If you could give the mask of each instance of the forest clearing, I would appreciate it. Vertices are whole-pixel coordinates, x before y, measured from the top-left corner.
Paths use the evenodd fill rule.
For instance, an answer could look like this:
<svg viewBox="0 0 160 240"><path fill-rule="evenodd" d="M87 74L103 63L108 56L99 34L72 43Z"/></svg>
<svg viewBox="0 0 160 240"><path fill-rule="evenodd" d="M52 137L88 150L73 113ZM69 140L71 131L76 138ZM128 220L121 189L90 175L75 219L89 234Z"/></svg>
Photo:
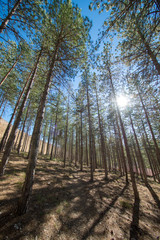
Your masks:
<svg viewBox="0 0 160 240"><path fill-rule="evenodd" d="M0 0L0 240L104 240L160 240L160 40L160 0L154 0L22 0Z"/></svg>
<svg viewBox="0 0 160 240"><path fill-rule="evenodd" d="M34 239L41 240L80 240L85 239L126 240L130 238L130 233L133 214L138 214L139 222L137 233L140 240L154 240L160 238L160 202L157 204L156 200L148 188L139 180L137 185L140 195L140 205L137 213L133 213L134 199L131 184L126 184L125 179L118 173L110 173L108 181L104 180L104 174L102 169L97 169L94 174L95 178L94 182L90 182L90 172L86 166L83 172L74 166L68 166L64 169L62 161L51 160L45 157L39 156L31 201L28 212L24 215L20 217L14 216L14 206L16 206L24 179L27 162L24 154L18 155L14 152L11 157L10 162L6 170L6 175L1 179L0 204L0 239L13 239L30 240ZM153 182L152 177L149 181L151 187L155 193L155 196L160 197L160 185Z"/></svg>

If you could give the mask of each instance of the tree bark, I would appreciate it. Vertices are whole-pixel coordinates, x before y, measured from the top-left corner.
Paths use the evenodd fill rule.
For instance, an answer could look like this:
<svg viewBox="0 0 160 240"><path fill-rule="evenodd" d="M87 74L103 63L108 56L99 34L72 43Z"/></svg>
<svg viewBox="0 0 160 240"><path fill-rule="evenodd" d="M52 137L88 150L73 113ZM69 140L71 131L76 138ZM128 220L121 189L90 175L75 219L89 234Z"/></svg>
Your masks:
<svg viewBox="0 0 160 240"><path fill-rule="evenodd" d="M142 106L145 114L148 125L152 136L153 141L155 146L157 159L159 164L160 167L160 150L157 143L154 133L152 127L148 114L148 113L145 107L141 94L139 89L138 88L138 92Z"/></svg>
<svg viewBox="0 0 160 240"><path fill-rule="evenodd" d="M27 210L30 195L31 195L34 178L35 173L35 169L37 160L39 143L40 139L40 135L41 131L42 123L44 116L45 107L49 89L52 77L52 73L55 65L57 53L59 46L59 41L55 47L55 51L52 58L47 76L45 85L40 102L33 131L31 143L31 149L29 157L28 164L26 172L26 176L24 184L22 190L22 194L20 198L18 203L17 214L22 215L20 214L24 214Z"/></svg>
<svg viewBox="0 0 160 240"><path fill-rule="evenodd" d="M87 100L88 116L89 132L89 150L90 166L90 171L91 175L90 180L93 181L93 151L92 136L92 123L90 109L90 99L89 94L88 83L87 81L86 88L87 96Z"/></svg>
<svg viewBox="0 0 160 240"><path fill-rule="evenodd" d="M105 173L105 180L108 180L108 173L106 159L106 149L104 137L103 130L102 122L100 114L99 106L98 95L97 91L97 87L95 87L96 93L96 102L97 104L98 118L99 129L100 135L101 151L102 160L103 162Z"/></svg>
<svg viewBox="0 0 160 240"><path fill-rule="evenodd" d="M16 65L21 55L21 53L16 60L15 62L7 73L3 78L0 83L0 87L2 85L12 71Z"/></svg>
<svg viewBox="0 0 160 240"><path fill-rule="evenodd" d="M142 169L144 181L147 186L148 184L147 178L146 171L143 158L141 152L140 147L137 136L135 130L131 116L130 114L130 119L132 128L134 135L138 150L139 157L140 163Z"/></svg>
<svg viewBox="0 0 160 240"><path fill-rule="evenodd" d="M30 103L29 101L26 114L24 121L23 126L21 133L21 135L17 149L18 155L20 152L20 150L23 137L24 133L25 126L28 116Z"/></svg>
<svg viewBox="0 0 160 240"><path fill-rule="evenodd" d="M4 20L0 26L0 33L2 33L2 32L6 27L10 19L11 19L15 12L22 0L17 0L15 4L12 9L8 15Z"/></svg>
<svg viewBox="0 0 160 240"><path fill-rule="evenodd" d="M49 155L50 149L50 142L51 134L52 124L52 120L51 120L49 129L48 138L47 144L46 155Z"/></svg>
<svg viewBox="0 0 160 240"><path fill-rule="evenodd" d="M160 64L157 59L150 47L147 41L146 40L144 35L141 30L137 21L136 19L136 25L138 33L148 53L148 54L150 57L159 75L160 75Z"/></svg>
<svg viewBox="0 0 160 240"><path fill-rule="evenodd" d="M64 150L64 159L63 157L64 164L64 168L66 165L66 155L67 147L68 133L68 122L69 108L69 96L68 98L67 110L66 121L65 135Z"/></svg>
<svg viewBox="0 0 160 240"><path fill-rule="evenodd" d="M121 128L124 141L127 157L130 170L130 173L132 185L134 193L135 200L138 199L139 199L139 195L136 183L134 174L133 169L133 165L131 156L130 152L127 138L125 130L121 116L118 106L116 102L116 97L115 90L113 84L112 77L109 65L108 64L108 69L110 81L112 91L115 101L117 113L119 120Z"/></svg>
<svg viewBox="0 0 160 240"><path fill-rule="evenodd" d="M19 97L16 104L10 120L8 124L2 139L0 145L0 151L3 151L4 147L6 143L6 141L8 137L9 132L11 125L12 122L15 116L16 112L21 100L27 86L30 80L32 73L33 75L33 70L32 70L28 77L28 78Z"/></svg>
<svg viewBox="0 0 160 240"><path fill-rule="evenodd" d="M14 124L12 128L11 132L6 145L5 149L0 166L0 175L3 175L5 171L5 169L7 162L8 162L12 147L14 142L16 130L17 129L19 124L21 120L21 117L23 113L23 110L25 106L27 100L31 89L36 75L40 59L42 54L42 50L41 50L38 56L37 60L32 76L30 80L25 94L18 112L15 119Z"/></svg>

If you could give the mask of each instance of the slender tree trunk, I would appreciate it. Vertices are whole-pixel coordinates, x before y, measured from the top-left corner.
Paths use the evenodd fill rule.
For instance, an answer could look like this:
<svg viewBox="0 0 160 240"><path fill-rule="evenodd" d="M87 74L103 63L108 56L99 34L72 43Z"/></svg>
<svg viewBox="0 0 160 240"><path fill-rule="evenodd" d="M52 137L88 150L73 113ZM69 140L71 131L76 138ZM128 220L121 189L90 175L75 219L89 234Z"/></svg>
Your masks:
<svg viewBox="0 0 160 240"><path fill-rule="evenodd" d="M113 84L112 77L109 65L108 66L109 75L111 86L112 92L114 97L117 111L117 113L119 120L121 128L124 141L126 152L128 160L128 164L129 164L131 180L134 193L135 200L138 199L139 199L139 195L136 183L134 174L133 169L133 165L131 156L130 152L127 138L123 123L120 112L118 106L116 102L116 96Z"/></svg>
<svg viewBox="0 0 160 240"><path fill-rule="evenodd" d="M14 144L13 148L16 149L18 145L18 141L21 133L22 127L22 123L21 121L19 129L16 130L15 137ZM17 132L18 130L18 134Z"/></svg>
<svg viewBox="0 0 160 240"><path fill-rule="evenodd" d="M2 33L2 32L6 27L8 23L14 14L15 12L22 0L17 0L15 4L12 9L8 15L4 20L0 26L0 33Z"/></svg>
<svg viewBox="0 0 160 240"><path fill-rule="evenodd" d="M48 137L47 146L46 155L49 155L50 150L49 152L50 148L50 143L51 133L52 125L52 121L51 119L49 130Z"/></svg>
<svg viewBox="0 0 160 240"><path fill-rule="evenodd" d="M80 170L83 171L83 135L82 126L83 128L82 121L82 110L81 110L80 114L81 122L81 127L80 128L81 132L80 130L81 135L80 133L81 139L81 143L80 146L81 144L80 157Z"/></svg>
<svg viewBox="0 0 160 240"><path fill-rule="evenodd" d="M45 140L46 138L47 124L47 122L44 128L44 131L42 144L41 151L41 155L45 154L44 153L45 146L46 144Z"/></svg>
<svg viewBox="0 0 160 240"><path fill-rule="evenodd" d="M88 141L87 130L86 133L86 161L87 167L89 165L88 162Z"/></svg>
<svg viewBox="0 0 160 240"><path fill-rule="evenodd" d="M21 135L17 149L18 155L20 152L20 150L23 137L24 133L25 126L28 116L30 103L29 101L26 114L24 121L23 126L21 133Z"/></svg>
<svg viewBox="0 0 160 240"><path fill-rule="evenodd" d="M0 119L1 119L5 110L7 103L7 101L5 101L3 109L1 113Z"/></svg>
<svg viewBox="0 0 160 240"><path fill-rule="evenodd" d="M73 136L74 134L73 129L72 127L71 138L71 164L73 161Z"/></svg>
<svg viewBox="0 0 160 240"><path fill-rule="evenodd" d="M142 106L145 114L148 125L152 136L153 141L155 146L157 158L159 164L160 166L160 150L157 143L154 133L152 127L148 114L148 113L145 107L141 94L138 88L138 92Z"/></svg>
<svg viewBox="0 0 160 240"><path fill-rule="evenodd" d="M23 113L23 110L25 106L27 100L35 78L38 67L42 52L42 50L41 50L38 56L38 57L33 73L25 93L20 107L16 116L16 118L9 137L7 142L6 146L2 159L0 166L0 175L2 175L4 174L6 165L9 159L9 158L14 141L15 137L16 129L17 129L19 124L21 120L21 117Z"/></svg>
<svg viewBox="0 0 160 240"><path fill-rule="evenodd" d="M93 151L92 136L92 123L90 109L90 100L88 86L88 82L86 85L87 96L87 100L88 116L89 132L89 152L90 164L91 176L90 180L93 181Z"/></svg>
<svg viewBox="0 0 160 240"><path fill-rule="evenodd" d="M56 138L55 147L54 158L56 158L57 150L58 139L58 135Z"/></svg>
<svg viewBox="0 0 160 240"><path fill-rule="evenodd" d="M127 169L126 160L124 152L123 144L121 134L119 125L117 116L117 112L116 115L116 123L118 131L119 138L120 142L121 152L123 162L126 175L126 183L128 183L128 173Z"/></svg>
<svg viewBox="0 0 160 240"><path fill-rule="evenodd" d="M0 111L2 107L4 102L5 102L5 97L2 96L1 98L0 109Z"/></svg>
<svg viewBox="0 0 160 240"><path fill-rule="evenodd" d="M55 46L55 51L52 58L46 80L45 86L42 95L37 114L31 141L31 149L29 157L28 164L26 172L26 176L24 184L22 190L22 194L19 200L18 204L17 213L20 215L26 212L29 200L30 194L31 196L33 181L34 181L35 169L37 160L39 143L40 139L40 135L41 131L42 123L44 116L45 106L49 89L52 77L52 73L54 68L58 49L59 48L59 44L58 42L56 48Z"/></svg>
<svg viewBox="0 0 160 240"><path fill-rule="evenodd" d="M141 152L140 147L137 136L135 130L131 116L130 114L130 119L132 128L134 135L138 150L139 157L140 163L142 170L145 184L148 185L147 177L146 172L146 171L143 158Z"/></svg>
<svg viewBox="0 0 160 240"><path fill-rule="evenodd" d="M12 71L16 65L21 55L21 53L16 60L15 62L7 73L3 78L0 83L0 87L2 85Z"/></svg>
<svg viewBox="0 0 160 240"><path fill-rule="evenodd" d="M22 150L24 153L27 148L27 140L29 136L30 122L29 123L27 127L27 130L26 131L24 140L22 148Z"/></svg>
<svg viewBox="0 0 160 240"><path fill-rule="evenodd" d="M55 138L56 137L57 125L58 114L59 106L59 100L57 100L56 109L55 126L54 124L54 127L53 138L51 150L50 157L50 161L53 157L53 153Z"/></svg>
<svg viewBox="0 0 160 240"><path fill-rule="evenodd" d="M75 166L77 166L78 158L78 133L77 124L76 126L76 141L75 154Z"/></svg>
<svg viewBox="0 0 160 240"><path fill-rule="evenodd" d="M138 33L148 53L148 54L150 57L159 75L160 75L160 64L157 59L155 54L154 53L151 49L149 44L146 40L144 35L141 30L137 21L136 20L136 25Z"/></svg>
<svg viewBox="0 0 160 240"><path fill-rule="evenodd" d="M67 111L66 122L65 135L64 150L64 159L63 157L64 164L64 168L66 165L66 155L67 147L68 133L68 121L69 107L69 96L68 98Z"/></svg>
<svg viewBox="0 0 160 240"><path fill-rule="evenodd" d="M106 159L106 149L104 137L103 130L102 122L100 114L99 105L97 90L97 86L96 88L96 102L97 104L98 118L99 129L100 135L101 151L101 154L104 167L105 173L105 180L108 180L108 173Z"/></svg>
<svg viewBox="0 0 160 240"><path fill-rule="evenodd" d="M19 97L16 104L10 120L8 124L2 139L0 145L0 151L3 151L4 147L6 143L6 141L8 137L9 132L11 125L12 122L14 118L19 105L21 100L26 88L29 83L31 76L32 74L32 79L34 75L33 75L34 73L32 69L31 73L30 73L28 78Z"/></svg>
<svg viewBox="0 0 160 240"><path fill-rule="evenodd" d="M160 176L159 178L160 174L160 167L157 161L155 160L154 155L152 151L152 150L148 137L143 121L142 120L142 124L146 140L145 147L146 145L146 149L148 153L147 156L148 154L148 160L149 158L151 162L150 166L152 164L154 171L155 174L158 181L160 181ZM148 151L147 146L148 144L149 149Z"/></svg>

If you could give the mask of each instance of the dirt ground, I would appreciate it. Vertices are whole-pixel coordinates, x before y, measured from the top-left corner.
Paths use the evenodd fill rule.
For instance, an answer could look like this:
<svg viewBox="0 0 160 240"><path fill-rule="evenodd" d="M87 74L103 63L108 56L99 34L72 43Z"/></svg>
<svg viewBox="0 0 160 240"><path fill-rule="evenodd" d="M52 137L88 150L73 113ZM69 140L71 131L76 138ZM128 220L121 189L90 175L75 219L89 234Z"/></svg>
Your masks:
<svg viewBox="0 0 160 240"><path fill-rule="evenodd" d="M62 162L58 161L51 161L43 157L38 159L37 164L35 181L29 207L28 212L22 216L15 216L14 212L18 199L20 195L25 176L25 169L27 164L27 160L21 153L20 157L14 153L11 157L6 170L5 176L1 177L0 184L0 240L83 240L105 240L127 240L132 238L132 240L160 240L160 184L154 182L150 179L148 189L139 179L138 188L140 195L140 203L135 205L131 183L126 186L125 178L113 173L109 175L109 180L105 182L103 170L96 170L94 174L94 182L90 182L90 173L88 168L84 168L84 172L80 172L79 169L72 166L67 166L64 170ZM133 225L133 220L136 220L137 226Z"/></svg>

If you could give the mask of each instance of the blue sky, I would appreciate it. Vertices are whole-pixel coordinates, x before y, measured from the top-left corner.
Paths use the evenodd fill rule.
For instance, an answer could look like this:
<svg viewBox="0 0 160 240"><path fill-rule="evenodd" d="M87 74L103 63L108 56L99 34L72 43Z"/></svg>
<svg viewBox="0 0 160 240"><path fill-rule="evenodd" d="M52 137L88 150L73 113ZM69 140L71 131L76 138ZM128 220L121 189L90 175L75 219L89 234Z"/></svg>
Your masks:
<svg viewBox="0 0 160 240"><path fill-rule="evenodd" d="M89 9L89 5L91 1L89 0L73 0L72 2L78 5L78 7L82 10L82 14L83 16L87 16L92 22L92 28L90 33L93 40L94 41L96 41L98 36L98 32L99 32L98 30L102 27L103 23L107 16L107 12L103 12L100 14L99 15L98 10L96 10L90 11Z"/></svg>

